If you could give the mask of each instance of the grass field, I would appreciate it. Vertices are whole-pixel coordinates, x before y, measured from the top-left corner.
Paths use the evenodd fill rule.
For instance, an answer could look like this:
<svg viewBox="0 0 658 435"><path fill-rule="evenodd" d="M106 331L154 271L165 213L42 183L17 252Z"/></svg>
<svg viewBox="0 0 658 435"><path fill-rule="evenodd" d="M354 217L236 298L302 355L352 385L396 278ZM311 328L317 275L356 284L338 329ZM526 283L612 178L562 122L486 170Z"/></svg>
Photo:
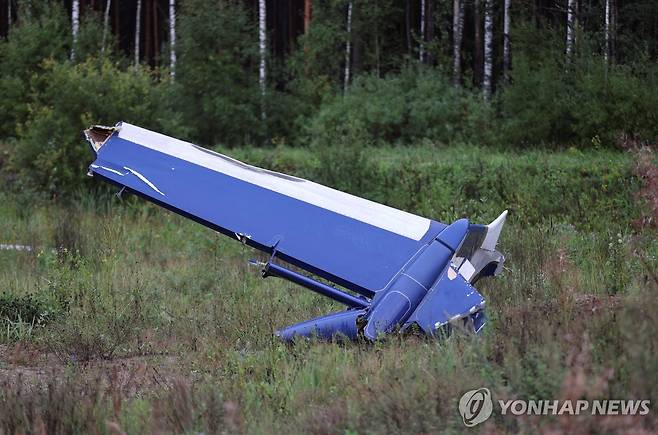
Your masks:
<svg viewBox="0 0 658 435"><path fill-rule="evenodd" d="M645 417L520 417L495 415L473 431L496 432L608 433L658 431L656 408L658 397L658 238L655 229L631 226L641 212L633 196L641 187L628 154L605 152L520 152L496 153L491 159L480 149L441 151L427 145L401 151L392 149L370 158L382 172L420 166L418 179L387 177L388 189L376 188L378 177L363 181L369 197L436 218L447 219L472 211L479 223L497 216L504 201L514 202L499 248L508 258L503 276L477 284L487 299L489 322L481 337L457 333L445 340L395 336L375 344L299 342L289 347L272 336L276 328L341 308L328 300L275 278L264 279L246 262L259 254L202 226L133 198L117 199L102 192L86 194L65 204L36 201L29 194L0 194L0 242L33 245L33 252L0 250L0 433L49 432L112 433L176 432L187 433L461 433L465 430L456 406L465 390L487 386L495 399L651 399L651 412ZM248 161L304 175L322 174L323 156L311 158L308 150L233 151ZM503 193L484 195L490 185L450 192L447 185L427 185L443 178L441 169L479 161L484 180L495 170L503 174ZM574 193L559 187L562 177L578 177ZM473 174L455 170L448 176L465 180Z"/></svg>

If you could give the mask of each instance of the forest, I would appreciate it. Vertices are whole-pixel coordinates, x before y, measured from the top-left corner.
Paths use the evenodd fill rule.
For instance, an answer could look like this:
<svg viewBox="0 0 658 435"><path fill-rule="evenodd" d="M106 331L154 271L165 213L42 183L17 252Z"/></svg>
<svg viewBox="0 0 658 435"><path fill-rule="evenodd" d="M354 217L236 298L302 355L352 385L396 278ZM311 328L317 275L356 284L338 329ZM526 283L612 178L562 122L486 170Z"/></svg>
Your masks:
<svg viewBox="0 0 658 435"><path fill-rule="evenodd" d="M325 434L434 433L655 433L658 429L658 297L658 1L645 0L0 0L0 434L9 433L302 433ZM122 120L218 151L252 165L304 178L446 224L465 217L475 224L488 224L506 208L510 212L497 249L507 257L500 277L478 281L489 321L479 336L458 331L440 339L399 334L371 343L303 340L287 345L273 335L281 326L342 309L339 304L276 278L265 279L248 263L255 251L196 223L86 176L93 156L81 133L92 124L113 125ZM502 415L498 400L650 400L648 415ZM457 407L462 393L488 387L495 403L491 418L474 428L466 428Z"/></svg>
<svg viewBox="0 0 658 435"><path fill-rule="evenodd" d="M3 0L0 33L0 135L13 149L7 164L38 190L70 189L79 183L84 172L84 150L78 145L79 132L91 123L113 124L121 119L209 146L332 145L358 142L379 145L405 145L426 139L438 144L468 143L483 146L529 148L616 148L622 137L654 142L658 133L658 74L658 4L650 0L497 1L485 0L442 2L423 0L241 2L237 1L85 0L60 2L41 0ZM57 142L57 152L42 145Z"/></svg>

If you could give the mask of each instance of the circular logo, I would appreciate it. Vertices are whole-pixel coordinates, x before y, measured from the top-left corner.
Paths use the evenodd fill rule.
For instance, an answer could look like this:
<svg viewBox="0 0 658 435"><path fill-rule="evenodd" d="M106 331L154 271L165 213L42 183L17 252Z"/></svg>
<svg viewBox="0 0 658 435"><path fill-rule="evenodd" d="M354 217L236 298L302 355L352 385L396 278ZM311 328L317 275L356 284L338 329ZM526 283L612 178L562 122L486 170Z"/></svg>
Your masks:
<svg viewBox="0 0 658 435"><path fill-rule="evenodd" d="M459 402L459 411L466 427L472 427L487 420L491 416L493 408L490 391L486 388L479 388L481 389L471 390L465 393L461 398Z"/></svg>

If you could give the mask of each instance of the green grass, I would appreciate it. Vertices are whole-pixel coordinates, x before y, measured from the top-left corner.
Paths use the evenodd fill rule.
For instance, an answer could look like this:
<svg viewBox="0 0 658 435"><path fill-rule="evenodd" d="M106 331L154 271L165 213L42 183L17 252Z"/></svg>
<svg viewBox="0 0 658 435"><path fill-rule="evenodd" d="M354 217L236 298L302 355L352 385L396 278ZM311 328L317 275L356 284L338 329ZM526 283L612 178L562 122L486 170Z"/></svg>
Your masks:
<svg viewBox="0 0 658 435"><path fill-rule="evenodd" d="M271 336L276 328L341 308L335 303L273 277L265 280L246 261L260 254L190 221L136 199L86 195L67 206L32 202L21 194L0 196L0 243L30 244L38 248L32 253L0 250L0 433L45 428L52 432L108 432L303 433L462 433L464 428L456 407L461 394L470 388L489 387L494 398L584 398L658 399L658 360L657 285L650 273L658 268L658 243L655 230L633 231L630 216L603 223L606 207L582 211L591 226L573 220L576 213L546 215L529 222L530 211L516 209L503 232L500 249L508 258L503 276L477 284L488 301L489 324L480 338L457 333L446 340L394 337L374 344L301 342L289 347ZM462 166L479 157L489 167L521 168L533 165L573 174L588 166L594 173L607 165L628 187L610 190L609 203L632 202L625 194L634 185L628 156L619 154L515 153L496 152L490 159L480 150L437 150L429 146L402 150L386 150L371 159L391 170L419 161L434 171L446 159ZM625 428L657 430L654 409L648 417L628 420L582 416L564 420L547 417L539 419L494 416L480 430L533 432L536 425L547 431L615 432ZM273 168L287 167L300 175L316 164L305 150L279 149ZM401 195L429 195L400 180L391 182L389 202L396 203ZM478 201L482 216L498 214L500 197ZM231 153L260 164L271 156L265 151L250 150ZM524 188L529 198L559 195L550 189L534 192L541 179ZM407 210L421 212L442 206L432 201ZM469 200L469 192L457 190L451 203ZM532 203L519 201L517 207L532 207ZM558 203L560 198L549 197L545 203ZM379 197L373 188L367 195Z"/></svg>

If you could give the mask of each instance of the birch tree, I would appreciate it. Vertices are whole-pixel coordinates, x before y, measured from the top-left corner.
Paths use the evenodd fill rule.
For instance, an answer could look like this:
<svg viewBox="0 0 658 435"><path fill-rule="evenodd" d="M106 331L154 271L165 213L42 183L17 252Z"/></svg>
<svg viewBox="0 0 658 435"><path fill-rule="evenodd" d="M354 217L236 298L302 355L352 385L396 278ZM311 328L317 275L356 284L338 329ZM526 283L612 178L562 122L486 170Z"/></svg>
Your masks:
<svg viewBox="0 0 658 435"><path fill-rule="evenodd" d="M140 57L140 47L141 25L141 14L142 0L137 0L136 11L135 37L134 44L134 62L135 66L139 65Z"/></svg>
<svg viewBox="0 0 658 435"><path fill-rule="evenodd" d="M421 0L420 7L420 38L419 57L419 61L422 63L424 60L425 52L424 54L425 30L425 11L426 7L425 0Z"/></svg>
<svg viewBox="0 0 658 435"><path fill-rule="evenodd" d="M464 16L464 4L463 0L453 0L453 83L455 86L459 86L461 82L461 49L463 32Z"/></svg>
<svg viewBox="0 0 658 435"><path fill-rule="evenodd" d="M348 4L347 13L347 23L346 25L347 39L345 51L345 58L344 81L344 92L346 92L348 87L350 78L351 58L351 41L352 19L352 12L353 4L351 0Z"/></svg>
<svg viewBox="0 0 658 435"><path fill-rule="evenodd" d="M259 70L259 81L261 96L261 118L266 119L265 103L266 83L266 52L267 48L266 29L266 0L259 0L258 6L259 22L259 53L260 57Z"/></svg>
<svg viewBox="0 0 658 435"><path fill-rule="evenodd" d="M577 0L568 0L567 9L567 17L566 36L565 49L566 59L567 63L571 63L573 57L575 38L576 14L575 14L577 6Z"/></svg>
<svg viewBox="0 0 658 435"><path fill-rule="evenodd" d="M73 0L72 5L72 13L71 17L72 21L72 36L73 42L70 55L71 60L74 61L75 59L75 49L77 44L78 38L79 28L80 0Z"/></svg>
<svg viewBox="0 0 658 435"><path fill-rule="evenodd" d="M176 59L176 21L175 0L169 0L169 25L170 47L170 74L172 81L175 79Z"/></svg>
<svg viewBox="0 0 658 435"><path fill-rule="evenodd" d="M504 0L504 9L503 32L503 77L505 82L508 83L510 79L511 59L511 51L510 28L510 12L511 0Z"/></svg>
<svg viewBox="0 0 658 435"><path fill-rule="evenodd" d="M8 11L7 20L7 35L9 35L10 28L12 23L12 0L8 0L7 13Z"/></svg>
<svg viewBox="0 0 658 435"><path fill-rule="evenodd" d="M485 0L484 23L484 64L483 87L485 100L489 101L491 99L493 82L492 83L493 53L493 0Z"/></svg>
<svg viewBox="0 0 658 435"><path fill-rule="evenodd" d="M616 54L617 27L618 11L618 4L616 0L610 0L611 11L610 16L610 25L611 29L610 34L611 37L610 42L610 57L612 61L614 61Z"/></svg>
<svg viewBox="0 0 658 435"><path fill-rule="evenodd" d="M605 41L604 56L606 64L610 63L610 61L614 61L614 45L616 34L616 7L615 0L605 0L605 24L604 33Z"/></svg>
<svg viewBox="0 0 658 435"><path fill-rule="evenodd" d="M103 31L102 38L101 55L103 55L105 51L106 45L106 40L108 31L109 21L109 16L111 4L111 0L106 0L106 5L104 13Z"/></svg>
<svg viewBox="0 0 658 435"><path fill-rule="evenodd" d="M605 26L604 30L605 34L605 43L604 56L605 62L607 65L609 61L610 49L610 5L610 0L605 0L605 16L604 20Z"/></svg>

